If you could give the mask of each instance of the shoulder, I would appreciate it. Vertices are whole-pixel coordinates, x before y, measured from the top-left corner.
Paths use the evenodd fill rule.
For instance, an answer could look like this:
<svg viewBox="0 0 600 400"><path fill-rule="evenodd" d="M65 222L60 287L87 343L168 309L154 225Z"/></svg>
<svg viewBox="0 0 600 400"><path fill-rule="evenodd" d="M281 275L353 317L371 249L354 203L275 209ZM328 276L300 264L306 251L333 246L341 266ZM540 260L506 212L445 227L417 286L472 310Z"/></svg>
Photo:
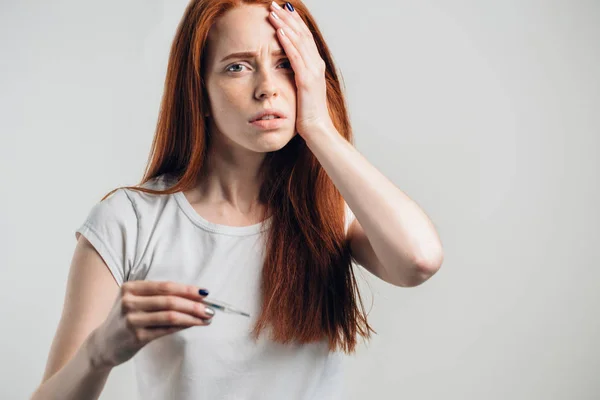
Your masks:
<svg viewBox="0 0 600 400"><path fill-rule="evenodd" d="M143 215L149 213L153 214L153 210L161 208L161 202L164 202L164 196L155 195L131 188L123 187L116 189L103 199L94 205L89 213L86 223L91 226L107 225L135 227ZM167 176L161 175L148 181L139 187L159 190L166 189L171 183L171 179Z"/></svg>
<svg viewBox="0 0 600 400"><path fill-rule="evenodd" d="M124 191L131 201L133 206L139 215L152 214L161 210L171 201L173 195L167 195L148 193L141 190L127 188L123 188ZM161 191L169 188L176 183L175 179L168 175L161 175L151 179L139 186L141 188Z"/></svg>
<svg viewBox="0 0 600 400"><path fill-rule="evenodd" d="M139 218L140 213L144 213L155 208L160 208L170 196L149 193L133 188L119 188L114 194L117 198L113 201L124 207L132 207L138 215ZM141 185L137 186L138 188L157 190L165 190L175 183L174 178L167 175L161 175L151 179Z"/></svg>
<svg viewBox="0 0 600 400"><path fill-rule="evenodd" d="M137 212L129 190L122 188L118 188L107 197L93 206L88 219L96 220L129 219L137 220Z"/></svg>

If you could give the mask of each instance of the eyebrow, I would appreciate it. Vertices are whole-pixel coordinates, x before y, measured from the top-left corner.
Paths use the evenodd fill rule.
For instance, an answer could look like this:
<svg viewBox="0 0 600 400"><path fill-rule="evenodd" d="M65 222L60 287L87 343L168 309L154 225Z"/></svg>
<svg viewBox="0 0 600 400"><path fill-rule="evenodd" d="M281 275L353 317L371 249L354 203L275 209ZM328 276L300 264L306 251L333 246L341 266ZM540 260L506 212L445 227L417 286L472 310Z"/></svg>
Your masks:
<svg viewBox="0 0 600 400"><path fill-rule="evenodd" d="M254 58L258 55L257 54L256 52L239 52L235 53L232 53L224 57L220 62L223 62L230 59L239 58ZM280 56L285 55L285 53L283 49L279 49L274 51L270 54L273 56Z"/></svg>

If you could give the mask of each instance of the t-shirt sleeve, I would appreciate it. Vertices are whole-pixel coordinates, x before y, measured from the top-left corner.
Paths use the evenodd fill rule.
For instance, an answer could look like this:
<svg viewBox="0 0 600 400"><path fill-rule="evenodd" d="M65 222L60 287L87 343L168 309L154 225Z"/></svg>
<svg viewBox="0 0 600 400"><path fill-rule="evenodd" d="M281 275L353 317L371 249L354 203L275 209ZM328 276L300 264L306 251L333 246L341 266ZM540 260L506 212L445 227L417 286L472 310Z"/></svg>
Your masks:
<svg viewBox="0 0 600 400"><path fill-rule="evenodd" d="M86 220L76 231L76 239L81 234L91 243L107 265L120 287L127 280L134 265L138 230L138 219L134 204L124 189L118 189L107 198L94 206L89 213Z"/></svg>

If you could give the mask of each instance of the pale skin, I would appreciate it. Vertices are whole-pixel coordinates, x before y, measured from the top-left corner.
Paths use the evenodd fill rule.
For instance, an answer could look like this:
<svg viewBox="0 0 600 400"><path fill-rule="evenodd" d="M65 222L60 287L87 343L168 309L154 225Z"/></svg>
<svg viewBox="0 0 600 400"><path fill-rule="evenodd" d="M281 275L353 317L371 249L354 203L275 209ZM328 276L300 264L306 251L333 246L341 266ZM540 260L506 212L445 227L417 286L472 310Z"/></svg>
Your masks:
<svg viewBox="0 0 600 400"><path fill-rule="evenodd" d="M255 5L240 6L225 14L213 28L209 36L209 53L206 79L211 108L209 120L215 144L209 151L210 157L206 176L199 180L197 187L185 194L199 214L213 222L231 225L245 225L259 222L261 206L258 197L260 184L257 173L266 152L282 149L296 133L302 136L356 216L348 232L352 254L358 263L375 275L393 285L407 287L419 285L433 275L441 266L443 259L441 242L433 224L422 209L380 172L336 131L327 111L324 72L325 65L319 54L312 35L299 15L273 3L269 9ZM264 132L248 123L253 115L264 108L277 108L286 114L286 124L277 130ZM240 56L221 61L229 54L249 51L255 55ZM285 54L271 54L282 49Z"/></svg>
<svg viewBox="0 0 600 400"><path fill-rule="evenodd" d="M423 283L439 269L443 259L441 243L432 223L421 208L374 167L336 131L327 112L325 94L324 67L310 32L296 13L271 5L269 11L261 6L244 6L231 10L220 19L209 36L209 65L206 78L210 101L209 119L213 145L209 150L208 168L194 189L185 194L199 214L212 222L235 226L258 223L263 207L258 200L259 181L257 172L266 152L281 150L296 134L301 135L357 217L348 232L352 255L360 265L383 280L397 286L410 287ZM32 399L60 398L65 399L98 398L112 368L128 360L147 343L158 338L184 329L209 325L212 316L201 303L198 287L178 282L132 281L118 286L105 263L87 239L80 236L71 263L62 316L51 348L43 378ZM247 121L263 108L276 108L286 115L282 128L267 132L258 130ZM240 51L253 52L256 56L220 61L226 56ZM270 55L278 50L286 54Z"/></svg>

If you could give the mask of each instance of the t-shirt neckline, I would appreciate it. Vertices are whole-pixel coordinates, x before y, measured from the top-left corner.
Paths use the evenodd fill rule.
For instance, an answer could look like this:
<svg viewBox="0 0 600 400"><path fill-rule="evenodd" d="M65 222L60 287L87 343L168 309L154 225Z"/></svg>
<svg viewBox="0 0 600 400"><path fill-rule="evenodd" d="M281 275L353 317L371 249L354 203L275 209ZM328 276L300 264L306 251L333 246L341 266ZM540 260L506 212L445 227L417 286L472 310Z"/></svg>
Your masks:
<svg viewBox="0 0 600 400"><path fill-rule="evenodd" d="M207 220L198 213L189 202L182 191L174 193L175 199L182 210L192 222L201 228L211 232L216 233L237 236L243 236L257 234L268 229L273 217L271 216L265 220L256 224L245 226L232 226L214 223Z"/></svg>

